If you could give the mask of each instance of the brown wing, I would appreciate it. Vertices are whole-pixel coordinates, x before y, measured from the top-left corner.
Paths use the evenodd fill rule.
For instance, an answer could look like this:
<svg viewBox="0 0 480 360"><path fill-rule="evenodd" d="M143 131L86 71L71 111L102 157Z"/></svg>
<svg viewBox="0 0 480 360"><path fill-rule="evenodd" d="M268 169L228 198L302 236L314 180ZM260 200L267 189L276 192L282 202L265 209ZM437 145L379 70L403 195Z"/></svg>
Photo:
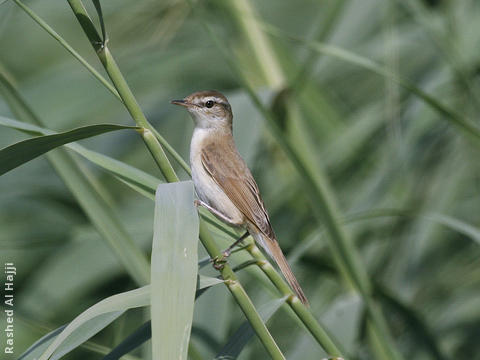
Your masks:
<svg viewBox="0 0 480 360"><path fill-rule="evenodd" d="M275 239L275 235L271 226L270 221L256 183L247 166L236 150L233 144L227 144L231 146L223 146L217 143L213 143L204 147L201 154L202 163L205 169L212 177L236 207L242 212L244 216L260 230L265 235L271 239Z"/></svg>

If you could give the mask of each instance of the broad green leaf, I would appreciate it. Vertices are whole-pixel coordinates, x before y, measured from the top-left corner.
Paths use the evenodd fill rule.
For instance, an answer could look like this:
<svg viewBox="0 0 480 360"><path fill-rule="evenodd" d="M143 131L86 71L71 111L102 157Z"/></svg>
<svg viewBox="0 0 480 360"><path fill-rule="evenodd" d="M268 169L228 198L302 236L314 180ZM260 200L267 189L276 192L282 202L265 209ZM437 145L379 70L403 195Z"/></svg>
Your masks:
<svg viewBox="0 0 480 360"><path fill-rule="evenodd" d="M126 310L133 308L147 306L150 304L150 284L146 286L130 291L114 295L105 299L94 305L75 318L55 339L38 360L57 359L93 336L113 321ZM87 327L85 324L90 321ZM67 345L62 347L66 343Z"/></svg>
<svg viewBox="0 0 480 360"><path fill-rule="evenodd" d="M192 323L198 264L197 250L199 231L199 223L198 214L194 204L193 181L161 184L157 187L151 269L151 280L152 292L151 296L152 342L153 359L187 359L187 353Z"/></svg>
<svg viewBox="0 0 480 360"><path fill-rule="evenodd" d="M98 135L104 133L117 130L126 129L137 129L137 127L108 124L101 124L82 127L53 135L45 135L21 141L0 150L0 175L1 175L49 151L64 144Z"/></svg>

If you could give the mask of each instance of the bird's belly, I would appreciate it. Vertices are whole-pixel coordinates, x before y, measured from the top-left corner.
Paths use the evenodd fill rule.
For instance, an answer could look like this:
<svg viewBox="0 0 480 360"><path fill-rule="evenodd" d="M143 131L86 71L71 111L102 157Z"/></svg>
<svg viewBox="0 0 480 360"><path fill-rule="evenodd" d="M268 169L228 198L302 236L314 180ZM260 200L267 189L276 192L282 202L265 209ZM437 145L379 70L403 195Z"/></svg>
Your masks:
<svg viewBox="0 0 480 360"><path fill-rule="evenodd" d="M196 192L200 200L212 207L231 220L231 223L239 226L244 224L244 216L237 208L223 191L205 170L202 164L196 164L192 161L192 177L195 187Z"/></svg>

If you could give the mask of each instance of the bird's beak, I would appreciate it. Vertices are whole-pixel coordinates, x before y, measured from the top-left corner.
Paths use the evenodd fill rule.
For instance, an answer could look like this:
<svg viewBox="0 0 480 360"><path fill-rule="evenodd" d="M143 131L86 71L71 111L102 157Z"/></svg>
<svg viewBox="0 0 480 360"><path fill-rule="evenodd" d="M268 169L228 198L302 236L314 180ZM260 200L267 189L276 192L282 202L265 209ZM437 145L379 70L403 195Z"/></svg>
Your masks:
<svg viewBox="0 0 480 360"><path fill-rule="evenodd" d="M184 100L172 100L171 103L172 104L178 105L186 107L189 107L191 104Z"/></svg>

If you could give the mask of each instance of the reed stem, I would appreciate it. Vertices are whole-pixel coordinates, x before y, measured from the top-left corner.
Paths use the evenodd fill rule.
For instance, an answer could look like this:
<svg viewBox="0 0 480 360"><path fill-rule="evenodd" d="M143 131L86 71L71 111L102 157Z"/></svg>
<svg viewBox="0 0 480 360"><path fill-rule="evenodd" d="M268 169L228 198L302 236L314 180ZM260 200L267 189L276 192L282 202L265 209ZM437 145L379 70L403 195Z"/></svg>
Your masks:
<svg viewBox="0 0 480 360"><path fill-rule="evenodd" d="M151 129L153 128L144 115L113 57L110 52L107 45L103 43L81 0L68 0L73 11L119 94L122 99L125 106L138 126L143 127L142 137L165 178L169 182L174 182L179 180L159 142ZM284 359L283 355L262 320L242 286L229 266L225 265L221 272L227 286L270 356L274 359ZM213 258L220 256L220 252L202 220L200 223L200 239L210 256Z"/></svg>

